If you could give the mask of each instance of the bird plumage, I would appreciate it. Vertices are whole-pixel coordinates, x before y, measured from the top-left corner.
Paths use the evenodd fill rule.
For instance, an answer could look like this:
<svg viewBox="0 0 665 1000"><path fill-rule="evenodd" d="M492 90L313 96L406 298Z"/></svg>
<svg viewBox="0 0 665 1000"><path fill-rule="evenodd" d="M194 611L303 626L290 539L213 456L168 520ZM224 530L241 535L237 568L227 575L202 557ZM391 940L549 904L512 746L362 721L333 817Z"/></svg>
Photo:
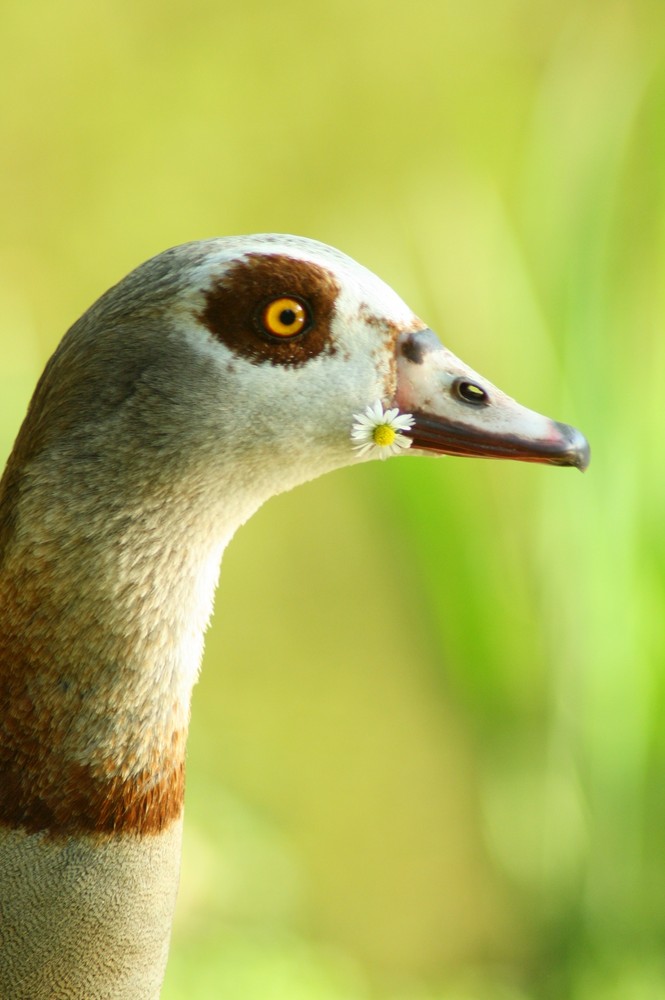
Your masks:
<svg viewBox="0 0 665 1000"><path fill-rule="evenodd" d="M269 497L336 468L365 459L352 446L353 418L377 400L414 414L411 451L501 456L585 467L589 448L579 433L522 408L450 354L393 291L373 274L332 248L298 237L268 235L203 241L173 248L142 265L102 296L65 335L40 379L0 484L0 996L9 1000L52 998L156 998L163 975L178 877L189 706L223 550L237 528Z"/></svg>

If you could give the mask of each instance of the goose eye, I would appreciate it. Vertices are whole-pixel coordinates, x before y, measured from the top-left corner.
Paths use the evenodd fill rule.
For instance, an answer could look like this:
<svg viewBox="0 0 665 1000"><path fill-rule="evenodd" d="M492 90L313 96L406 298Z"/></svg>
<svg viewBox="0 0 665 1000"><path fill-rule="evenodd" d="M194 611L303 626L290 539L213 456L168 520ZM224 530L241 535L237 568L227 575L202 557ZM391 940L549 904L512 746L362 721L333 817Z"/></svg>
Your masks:
<svg viewBox="0 0 665 1000"><path fill-rule="evenodd" d="M475 383L464 379L459 379L455 384L456 391L459 398L468 403L475 405L482 405L488 403L488 396L484 389Z"/></svg>
<svg viewBox="0 0 665 1000"><path fill-rule="evenodd" d="M290 338L302 332L305 328L309 319L308 312L304 305L297 299L289 297L280 297L267 305L264 309L262 315L263 326L268 333L274 336L282 338Z"/></svg>

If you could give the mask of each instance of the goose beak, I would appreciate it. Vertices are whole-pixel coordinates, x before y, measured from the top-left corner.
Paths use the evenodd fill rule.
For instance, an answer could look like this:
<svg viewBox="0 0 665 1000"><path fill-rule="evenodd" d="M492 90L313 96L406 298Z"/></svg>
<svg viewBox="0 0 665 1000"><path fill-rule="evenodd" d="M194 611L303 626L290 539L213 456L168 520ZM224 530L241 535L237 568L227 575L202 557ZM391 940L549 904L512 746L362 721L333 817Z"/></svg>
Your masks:
<svg viewBox="0 0 665 1000"><path fill-rule="evenodd" d="M401 411L411 413L415 421L409 435L413 441L413 449L427 453L509 459L520 461L574 467L584 471L590 463L590 449L587 440L577 429L541 415L520 405L467 366L446 349L430 329L401 334L397 342L397 388L395 402Z"/></svg>

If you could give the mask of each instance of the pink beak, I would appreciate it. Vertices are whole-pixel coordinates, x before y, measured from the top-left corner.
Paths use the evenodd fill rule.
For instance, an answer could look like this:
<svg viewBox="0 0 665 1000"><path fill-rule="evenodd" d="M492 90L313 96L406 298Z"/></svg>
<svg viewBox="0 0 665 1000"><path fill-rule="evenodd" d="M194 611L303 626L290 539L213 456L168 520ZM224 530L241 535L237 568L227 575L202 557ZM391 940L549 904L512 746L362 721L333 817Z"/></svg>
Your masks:
<svg viewBox="0 0 665 1000"><path fill-rule="evenodd" d="M583 471L590 463L590 448L585 436L575 428L543 416L520 405L465 365L443 346L430 329L400 335L397 344L397 389L394 402L401 411L412 414L415 423L409 432L414 449L431 453L507 459L575 467Z"/></svg>

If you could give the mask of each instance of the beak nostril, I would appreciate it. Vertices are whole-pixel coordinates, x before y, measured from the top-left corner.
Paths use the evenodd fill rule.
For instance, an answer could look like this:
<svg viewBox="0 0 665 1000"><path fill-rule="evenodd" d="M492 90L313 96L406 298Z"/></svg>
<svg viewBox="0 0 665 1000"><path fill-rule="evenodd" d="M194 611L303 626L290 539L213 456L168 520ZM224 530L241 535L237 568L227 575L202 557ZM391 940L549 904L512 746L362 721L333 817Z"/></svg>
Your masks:
<svg viewBox="0 0 665 1000"><path fill-rule="evenodd" d="M485 390L476 383L465 379L457 379L453 384L453 390L459 399L466 403L478 406L487 405L489 402L489 397Z"/></svg>

